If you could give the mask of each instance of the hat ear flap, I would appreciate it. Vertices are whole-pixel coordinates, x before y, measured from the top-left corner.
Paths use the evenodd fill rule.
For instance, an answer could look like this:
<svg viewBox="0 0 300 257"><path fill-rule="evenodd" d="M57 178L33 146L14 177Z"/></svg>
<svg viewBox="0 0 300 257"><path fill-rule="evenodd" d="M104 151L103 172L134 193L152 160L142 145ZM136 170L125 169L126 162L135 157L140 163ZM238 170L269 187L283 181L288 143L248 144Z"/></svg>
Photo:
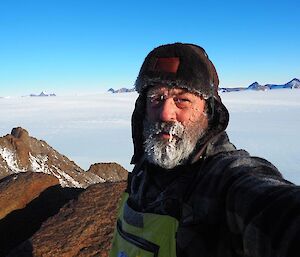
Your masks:
<svg viewBox="0 0 300 257"><path fill-rule="evenodd" d="M131 164L136 164L142 157L144 153L144 149L143 144L144 140L143 133L143 124L145 116L146 106L146 98L145 94L141 94L137 99L135 103L135 108L133 112L131 120L132 126L132 136L134 148L134 154L131 160Z"/></svg>

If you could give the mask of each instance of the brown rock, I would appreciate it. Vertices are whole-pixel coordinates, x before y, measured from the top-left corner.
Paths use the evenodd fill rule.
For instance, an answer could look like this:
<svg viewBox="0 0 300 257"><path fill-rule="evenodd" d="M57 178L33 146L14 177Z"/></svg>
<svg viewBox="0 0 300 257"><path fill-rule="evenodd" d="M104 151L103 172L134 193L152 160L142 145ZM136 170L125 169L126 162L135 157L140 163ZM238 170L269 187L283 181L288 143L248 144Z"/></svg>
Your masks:
<svg viewBox="0 0 300 257"><path fill-rule="evenodd" d="M90 186L82 192L77 200L73 200L62 208L58 214L52 217L45 222L37 233L36 233L28 240L23 243L12 252L10 253L9 257L51 257L55 256L66 257L86 257L103 256L107 257L111 245L111 241L116 220L117 208L121 195L126 186L126 182L120 182L116 183L102 183Z"/></svg>
<svg viewBox="0 0 300 257"><path fill-rule="evenodd" d="M98 163L91 165L88 171L88 172L93 173L102 178L106 181L113 182L123 181L127 180L128 175L128 171L125 169L120 165L114 162L110 163Z"/></svg>
<svg viewBox="0 0 300 257"><path fill-rule="evenodd" d="M24 129L20 127L16 127L18 128L13 128L11 134L13 137L21 139L24 141L26 141L29 137L29 133Z"/></svg>
<svg viewBox="0 0 300 257"><path fill-rule="evenodd" d="M1 209L4 205L3 213L7 215L0 220L0 256L6 256L7 253L25 240L29 238L41 227L42 223L50 217L56 214L65 203L77 197L77 195L84 189L70 188L62 188L55 177L41 173L35 173L27 172L10 176L3 179L0 185L1 191Z"/></svg>
<svg viewBox="0 0 300 257"><path fill-rule="evenodd" d="M14 128L10 134L0 138L0 179L11 174L29 171L38 172L42 172L47 174L51 174L58 178L61 185L65 187L80 187L84 188L94 183L105 182L100 177L92 173L86 173L72 161L65 156L56 151L45 142L29 136L28 132L24 129L19 127L18 128Z"/></svg>
<svg viewBox="0 0 300 257"><path fill-rule="evenodd" d="M54 185L59 184L58 179L53 176L48 175L43 173L35 173L29 172L27 173L21 173L12 175L0 180L0 219L4 218L6 215L15 210L24 208L27 204L37 197L47 188Z"/></svg>
<svg viewBox="0 0 300 257"><path fill-rule="evenodd" d="M11 131L11 136L9 136L9 141L10 141L12 145L14 150L15 150L18 157L18 159L17 161L19 165L25 168L28 168L29 164L29 148L27 144L26 144L29 138L29 136L28 132L24 129L20 127L16 127L18 128L13 128L12 133Z"/></svg>

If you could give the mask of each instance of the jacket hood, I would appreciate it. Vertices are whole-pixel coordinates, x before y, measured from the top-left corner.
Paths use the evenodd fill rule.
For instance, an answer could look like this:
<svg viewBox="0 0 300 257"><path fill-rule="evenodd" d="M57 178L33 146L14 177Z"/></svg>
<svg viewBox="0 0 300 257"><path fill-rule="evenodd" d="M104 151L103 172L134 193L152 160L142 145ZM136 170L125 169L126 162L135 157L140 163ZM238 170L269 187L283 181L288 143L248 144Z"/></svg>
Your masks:
<svg viewBox="0 0 300 257"><path fill-rule="evenodd" d="M131 161L132 164L136 164L143 158L144 154L143 122L145 117L146 109L146 95L148 90L154 86L159 85L167 86L171 88L176 87L185 89L196 94L201 95L205 98L211 112L212 118L209 124L209 128L207 132L198 142L195 150L191 157L191 163L200 158L209 142L212 138L226 129L229 119L228 109L224 106L218 93L218 88L219 82L217 73L215 67L209 59L203 48L196 45L190 44L175 43L158 47L151 51L145 59L138 76L135 86L139 95L136 101L131 121L132 125L132 135L134 147L134 154Z"/></svg>

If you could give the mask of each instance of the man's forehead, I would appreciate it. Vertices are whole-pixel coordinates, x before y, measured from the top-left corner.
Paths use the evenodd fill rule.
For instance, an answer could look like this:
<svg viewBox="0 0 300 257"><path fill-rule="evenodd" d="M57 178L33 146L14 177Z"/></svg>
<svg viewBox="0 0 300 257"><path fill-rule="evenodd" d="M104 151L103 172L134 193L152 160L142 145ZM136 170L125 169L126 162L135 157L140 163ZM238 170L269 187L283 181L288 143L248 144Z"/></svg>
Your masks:
<svg viewBox="0 0 300 257"><path fill-rule="evenodd" d="M149 89L148 94L148 95L157 94L190 94L195 96L199 96L200 95L191 92L184 88L178 87L170 87L163 85L158 85Z"/></svg>

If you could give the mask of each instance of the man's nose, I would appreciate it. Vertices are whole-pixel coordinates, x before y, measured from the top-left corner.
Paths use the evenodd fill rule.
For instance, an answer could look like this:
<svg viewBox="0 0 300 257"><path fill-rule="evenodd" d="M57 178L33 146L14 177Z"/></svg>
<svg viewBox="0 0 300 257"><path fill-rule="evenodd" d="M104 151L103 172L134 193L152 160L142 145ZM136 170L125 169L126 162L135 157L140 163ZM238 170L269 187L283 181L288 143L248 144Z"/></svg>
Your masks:
<svg viewBox="0 0 300 257"><path fill-rule="evenodd" d="M175 121L176 119L176 106L174 102L173 98L167 98L169 99L165 99L165 100L162 104L160 110L160 120L163 121L167 122L168 121Z"/></svg>

